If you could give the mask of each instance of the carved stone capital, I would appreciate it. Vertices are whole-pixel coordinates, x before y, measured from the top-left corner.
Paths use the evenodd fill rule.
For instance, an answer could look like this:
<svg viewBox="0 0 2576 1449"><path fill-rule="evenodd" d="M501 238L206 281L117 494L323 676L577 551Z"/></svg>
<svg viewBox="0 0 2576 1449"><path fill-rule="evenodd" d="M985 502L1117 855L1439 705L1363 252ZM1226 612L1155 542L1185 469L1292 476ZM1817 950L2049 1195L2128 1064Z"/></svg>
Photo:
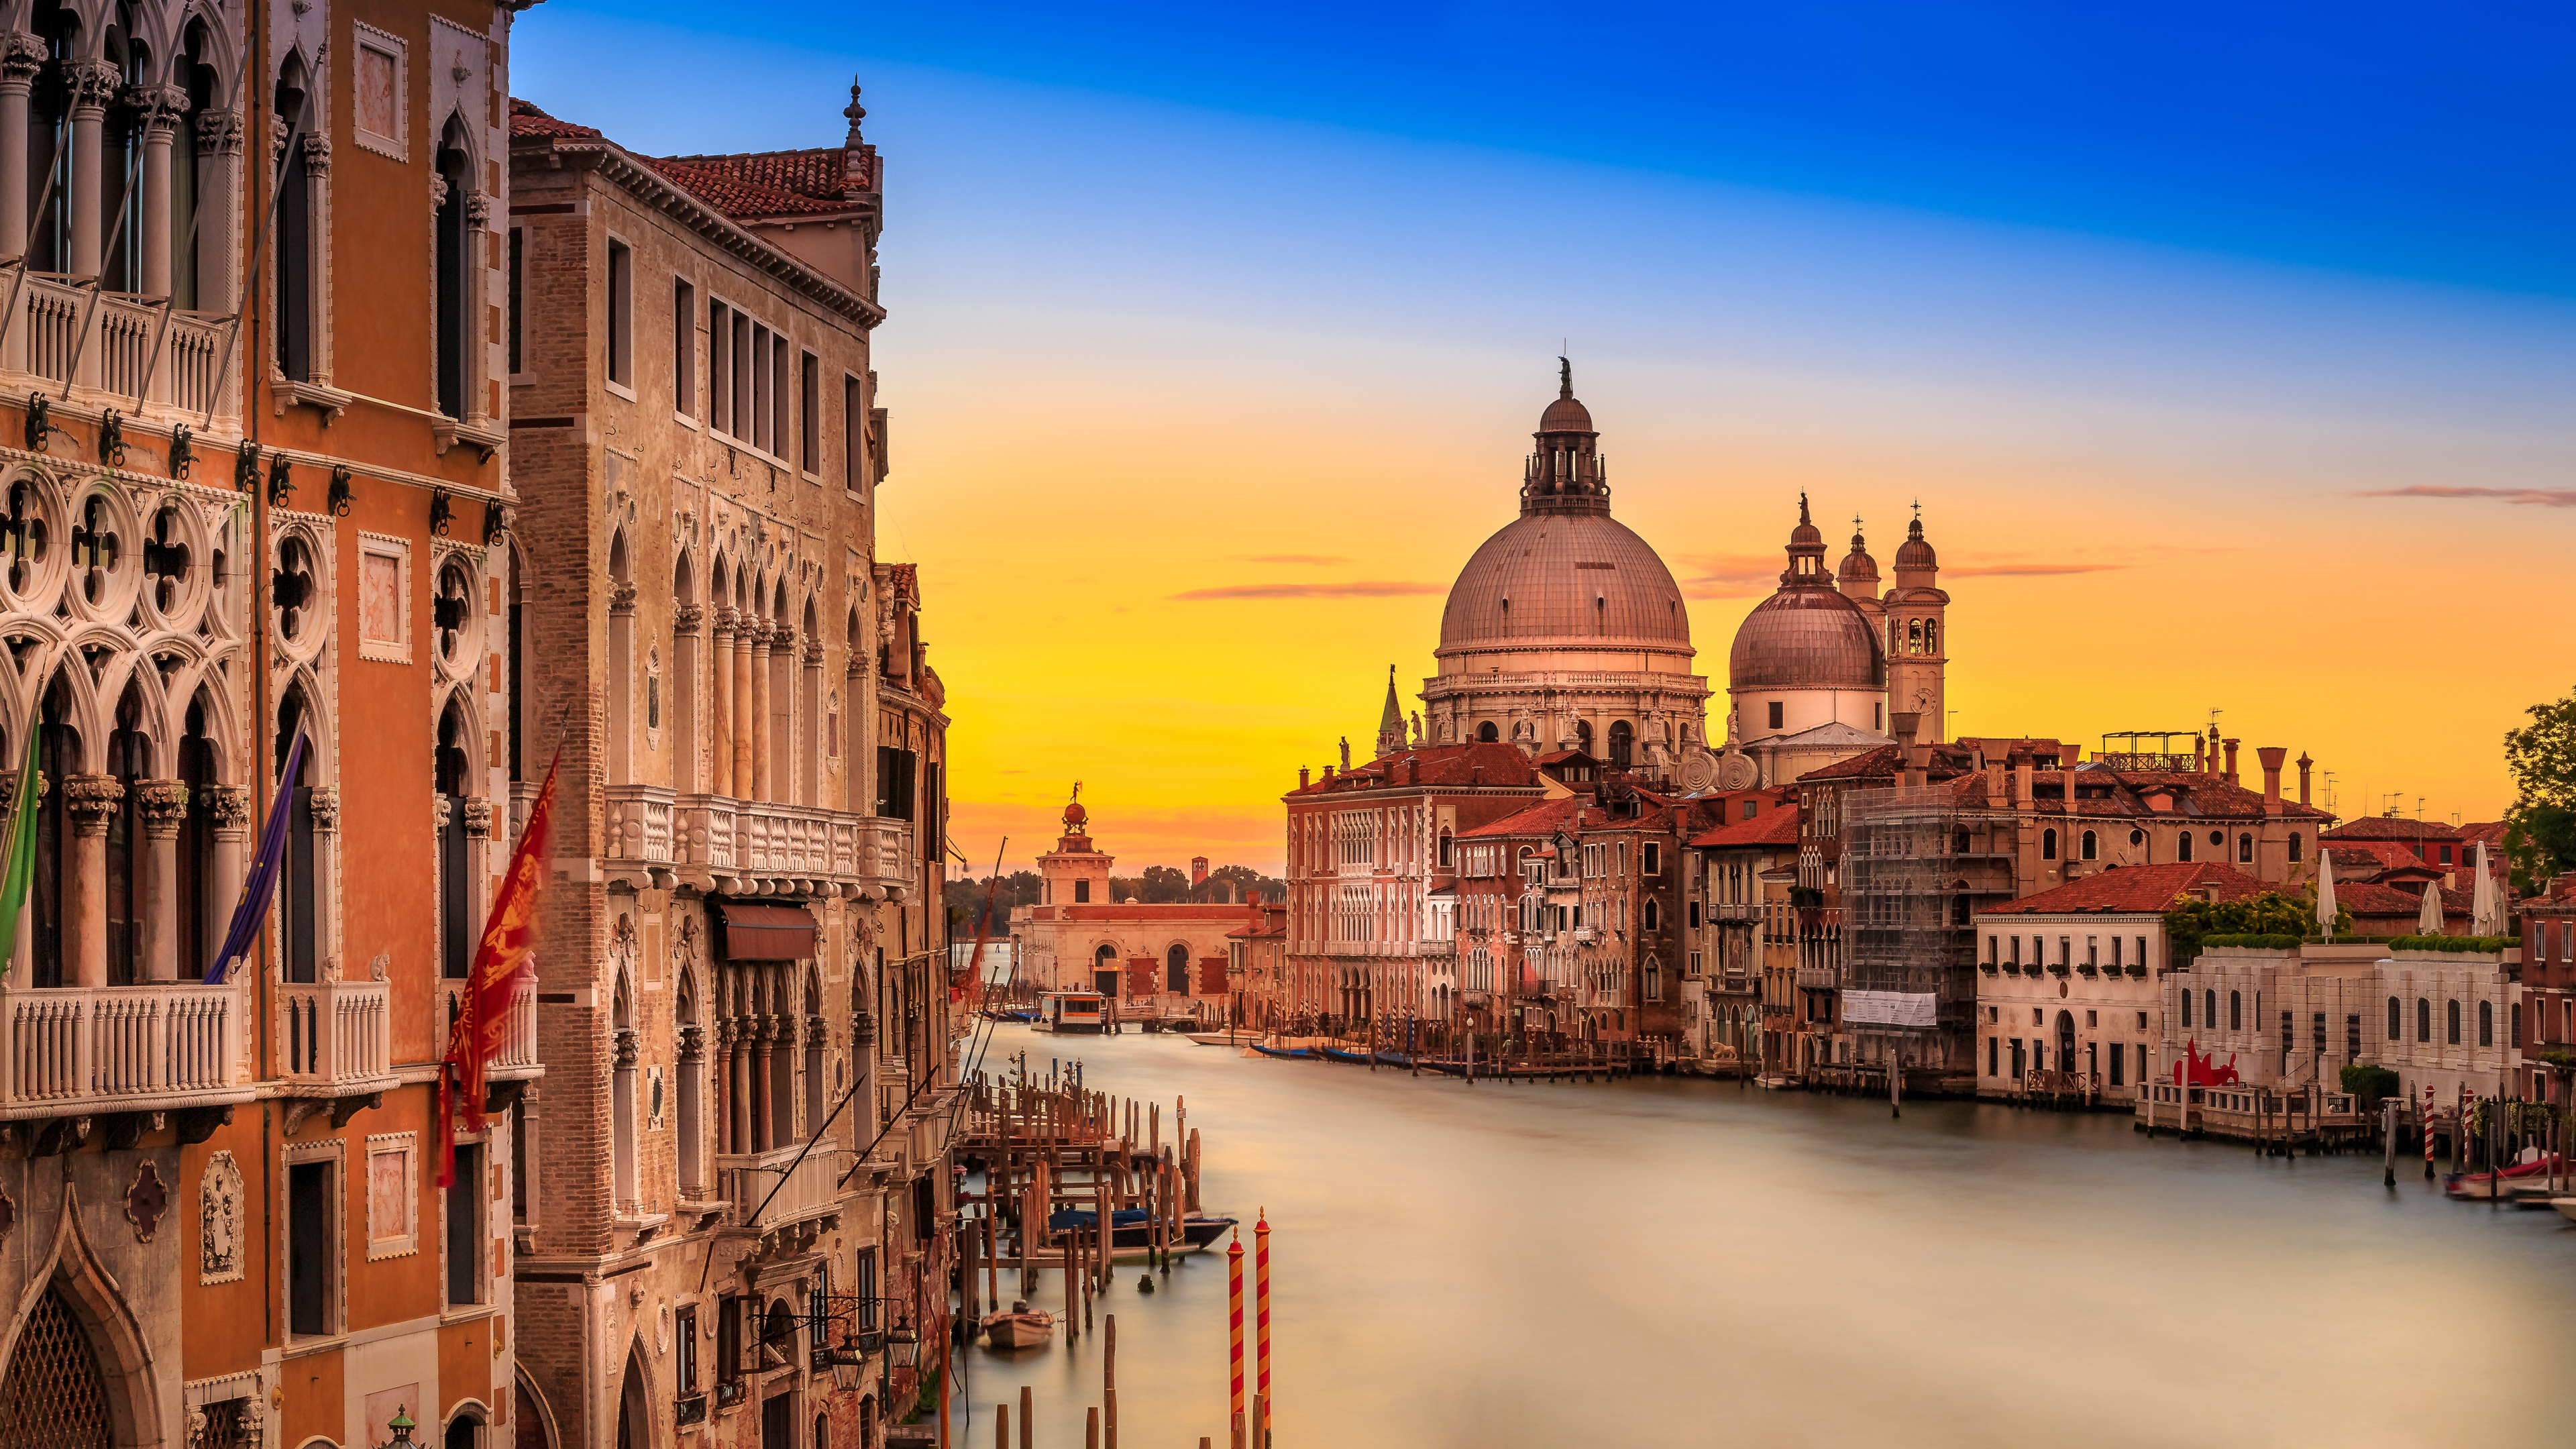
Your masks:
<svg viewBox="0 0 2576 1449"><path fill-rule="evenodd" d="M430 202L433 210L444 206L452 189L449 181L443 174L433 171L429 177Z"/></svg>
<svg viewBox="0 0 2576 1449"><path fill-rule="evenodd" d="M31 34L13 33L0 38L0 88L30 88L50 52L45 40Z"/></svg>
<svg viewBox="0 0 2576 1449"><path fill-rule="evenodd" d="M638 1035L633 1029L620 1029L614 1033L614 1066L620 1068L632 1068L637 1064L639 1056Z"/></svg>
<svg viewBox="0 0 2576 1449"><path fill-rule="evenodd" d="M62 71L72 110L102 110L114 100L123 86L123 75L117 66L102 59L67 63Z"/></svg>
<svg viewBox="0 0 2576 1449"><path fill-rule="evenodd" d="M494 806L490 799L478 796L465 798L463 802L464 825L469 838L490 838L494 816Z"/></svg>
<svg viewBox="0 0 2576 1449"><path fill-rule="evenodd" d="M137 802L147 836L154 839L174 839L186 815L191 790L184 782L175 780L146 780L137 783Z"/></svg>
<svg viewBox="0 0 2576 1449"><path fill-rule="evenodd" d="M712 631L718 638L734 636L740 629L740 616L736 610L728 606L720 608L714 613Z"/></svg>
<svg viewBox="0 0 2576 1449"><path fill-rule="evenodd" d="M0 782L5 782L0 788L0 810L14 810L16 786L22 772L11 772L0 776ZM36 778L37 797L40 803L51 787L51 782L39 771Z"/></svg>
<svg viewBox="0 0 2576 1449"><path fill-rule="evenodd" d="M207 110L197 114L195 121L199 151L208 155L238 155L244 147L244 124L241 112L228 110Z"/></svg>
<svg viewBox="0 0 2576 1449"><path fill-rule="evenodd" d="M123 782L111 775L78 773L69 775L65 781L64 807L72 818L76 834L83 836L103 835L125 792Z"/></svg>
<svg viewBox="0 0 2576 1449"><path fill-rule="evenodd" d="M249 818L248 791L244 786L208 786L199 793L197 804L217 831L239 831L246 828Z"/></svg>
<svg viewBox="0 0 2576 1449"><path fill-rule="evenodd" d="M431 797L433 834L442 832L453 818L449 798L442 794L433 793Z"/></svg>
<svg viewBox="0 0 2576 1449"><path fill-rule="evenodd" d="M679 1055L683 1062L695 1062L702 1057L705 1047L705 1029L693 1024L681 1026L679 1033Z"/></svg>
<svg viewBox="0 0 2576 1449"><path fill-rule="evenodd" d="M478 189L468 192L464 200L465 217L469 228L477 230L485 229L490 217L492 198Z"/></svg>
<svg viewBox="0 0 2576 1449"><path fill-rule="evenodd" d="M314 787L309 792L310 811L316 831L336 832L340 802L338 789L334 787Z"/></svg>
<svg viewBox="0 0 2576 1449"><path fill-rule="evenodd" d="M681 605L676 609L673 616L675 634L693 635L698 632L704 621L705 610L699 605Z"/></svg>
<svg viewBox="0 0 2576 1449"><path fill-rule="evenodd" d="M175 130L187 107L188 95L184 89L167 86L128 86L119 94L119 104L130 112L152 135L165 136Z"/></svg>
<svg viewBox="0 0 2576 1449"><path fill-rule="evenodd" d="M818 636L809 636L803 642L801 650L802 661L807 665L819 667L824 659L824 645Z"/></svg>
<svg viewBox="0 0 2576 1449"><path fill-rule="evenodd" d="M326 134L309 133L303 139L307 173L316 177L327 177L330 170L332 155L330 140Z"/></svg>
<svg viewBox="0 0 2576 1449"><path fill-rule="evenodd" d="M633 584L621 584L611 590L608 606L612 614L633 614L638 592Z"/></svg>

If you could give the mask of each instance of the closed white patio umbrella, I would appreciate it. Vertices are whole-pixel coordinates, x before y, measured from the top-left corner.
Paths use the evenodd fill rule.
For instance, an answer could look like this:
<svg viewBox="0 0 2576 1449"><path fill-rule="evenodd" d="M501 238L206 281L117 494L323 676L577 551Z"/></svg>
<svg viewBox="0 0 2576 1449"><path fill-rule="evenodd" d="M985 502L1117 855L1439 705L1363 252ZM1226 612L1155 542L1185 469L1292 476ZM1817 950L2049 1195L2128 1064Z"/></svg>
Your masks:
<svg viewBox="0 0 2576 1449"><path fill-rule="evenodd" d="M2330 942L2338 909L2335 898L2330 850L2320 850L2318 863L2316 915L2321 934Z"/></svg>
<svg viewBox="0 0 2576 1449"><path fill-rule="evenodd" d="M2441 887L2437 882L2427 882L2422 893L2422 906L2419 913L2418 934L2430 936L2444 935L2444 916Z"/></svg>
<svg viewBox="0 0 2576 1449"><path fill-rule="evenodd" d="M2494 878L2489 869L2486 841L2479 840L2476 853L2476 871L2472 896L2472 933L2484 936L2499 936L2506 933L2501 902Z"/></svg>

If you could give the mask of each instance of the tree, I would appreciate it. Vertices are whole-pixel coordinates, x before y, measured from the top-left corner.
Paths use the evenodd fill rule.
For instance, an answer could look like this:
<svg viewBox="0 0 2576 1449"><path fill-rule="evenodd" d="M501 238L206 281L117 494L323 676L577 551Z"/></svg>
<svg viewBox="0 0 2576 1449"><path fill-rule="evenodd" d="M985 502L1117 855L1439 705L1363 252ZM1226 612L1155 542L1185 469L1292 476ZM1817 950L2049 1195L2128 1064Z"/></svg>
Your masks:
<svg viewBox="0 0 2576 1449"><path fill-rule="evenodd" d="M1227 865L1214 868L1193 894L1193 899L1207 903L1223 903L1230 898L1238 903L1247 900L1256 892L1266 901L1279 902L1286 898L1285 882L1261 874L1252 868L1239 865Z"/></svg>
<svg viewBox="0 0 2576 1449"><path fill-rule="evenodd" d="M2293 897L2274 890L2250 898L2222 903L2192 898L2178 901L2164 914L2163 922L2170 945L2171 964L2180 965L2198 957L2204 938L2215 935L2275 935L2303 938L2316 933L2316 899L2311 891ZM2334 930L2339 935L2349 931L2352 922L2349 911L2338 908Z"/></svg>
<svg viewBox="0 0 2576 1449"><path fill-rule="evenodd" d="M1181 903L1189 900L1191 886L1188 878L1181 870L1168 866L1148 866L1143 873L1141 899L1147 903Z"/></svg>
<svg viewBox="0 0 2576 1449"><path fill-rule="evenodd" d="M2515 888L2527 892L2544 888L2552 875L2576 869L2576 691L2557 701L2531 706L2526 712L2532 723L2505 733L2505 761L2518 795L2506 816L2505 850Z"/></svg>
<svg viewBox="0 0 2576 1449"><path fill-rule="evenodd" d="M992 891L988 932L996 937L1006 934L1013 907L1040 904L1043 894L1043 880L1036 872L1020 871L1001 876L998 890L991 889L991 881L967 877L945 882L943 900L953 935L970 936L985 919L988 890Z"/></svg>

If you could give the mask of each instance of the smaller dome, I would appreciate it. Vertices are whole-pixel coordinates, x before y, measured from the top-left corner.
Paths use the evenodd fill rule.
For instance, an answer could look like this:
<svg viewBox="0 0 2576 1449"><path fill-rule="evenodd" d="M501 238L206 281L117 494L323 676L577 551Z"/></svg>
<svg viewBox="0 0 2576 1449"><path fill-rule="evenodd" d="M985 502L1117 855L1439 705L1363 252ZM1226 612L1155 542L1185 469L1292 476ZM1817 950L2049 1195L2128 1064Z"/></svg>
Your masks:
<svg viewBox="0 0 2576 1449"><path fill-rule="evenodd" d="M1900 546L1895 556L1895 567L1901 571L1937 571L1938 566L1936 552L1924 537L1921 523L1918 517L1910 524L1908 541Z"/></svg>
<svg viewBox="0 0 2576 1449"><path fill-rule="evenodd" d="M1855 603L1832 589L1811 585L1782 589L1754 609L1739 628L1729 657L1731 689L1885 689L1885 662L1872 627Z"/></svg>
<svg viewBox="0 0 2576 1449"><path fill-rule="evenodd" d="M1596 431L1587 408L1578 400L1567 394L1551 402L1543 413L1538 430L1543 433L1586 432Z"/></svg>
<svg viewBox="0 0 2576 1449"><path fill-rule="evenodd" d="M1850 552L1840 563L1837 576L1839 582L1846 585L1865 582L1874 583L1880 577L1874 560L1868 553L1863 535L1857 530L1851 539Z"/></svg>

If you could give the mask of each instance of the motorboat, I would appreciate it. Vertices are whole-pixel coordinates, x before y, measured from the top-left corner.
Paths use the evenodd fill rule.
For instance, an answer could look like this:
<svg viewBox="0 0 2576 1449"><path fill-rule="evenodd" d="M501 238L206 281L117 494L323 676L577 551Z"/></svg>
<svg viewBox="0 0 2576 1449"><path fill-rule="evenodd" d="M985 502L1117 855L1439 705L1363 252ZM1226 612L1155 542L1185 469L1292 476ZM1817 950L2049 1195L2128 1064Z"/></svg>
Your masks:
<svg viewBox="0 0 2576 1449"><path fill-rule="evenodd" d="M2563 1217L2576 1222L2576 1196L2561 1196L2549 1200L2548 1205L2557 1210Z"/></svg>
<svg viewBox="0 0 2576 1449"><path fill-rule="evenodd" d="M1032 1309L1026 1300L1015 1300L1010 1310L992 1313L983 1319L981 1327L991 1346L998 1349L1017 1349L1044 1345L1052 1336L1055 1324L1051 1314L1043 1310Z"/></svg>
<svg viewBox="0 0 2576 1449"><path fill-rule="evenodd" d="M1106 999L1099 992L1050 992L1040 999L1035 1027L1039 1030L1062 1034L1100 1034L1103 1028Z"/></svg>
<svg viewBox="0 0 2576 1449"><path fill-rule="evenodd" d="M1111 1243L1113 1259L1148 1252L1153 1245L1154 1224L1149 1210L1131 1208L1114 1210L1111 1215ZM1206 1248L1238 1224L1238 1219L1195 1212L1184 1216L1175 1252L1196 1252ZM1051 1235L1092 1232L1098 1215L1087 1209L1062 1209L1049 1216L1047 1222Z"/></svg>
<svg viewBox="0 0 2576 1449"><path fill-rule="evenodd" d="M2555 1155L2536 1157L2493 1173L2449 1173L2444 1179L2444 1191L2453 1198L2480 1199L2512 1195L2524 1182L2535 1180L2545 1181L2548 1174L2559 1166Z"/></svg>

